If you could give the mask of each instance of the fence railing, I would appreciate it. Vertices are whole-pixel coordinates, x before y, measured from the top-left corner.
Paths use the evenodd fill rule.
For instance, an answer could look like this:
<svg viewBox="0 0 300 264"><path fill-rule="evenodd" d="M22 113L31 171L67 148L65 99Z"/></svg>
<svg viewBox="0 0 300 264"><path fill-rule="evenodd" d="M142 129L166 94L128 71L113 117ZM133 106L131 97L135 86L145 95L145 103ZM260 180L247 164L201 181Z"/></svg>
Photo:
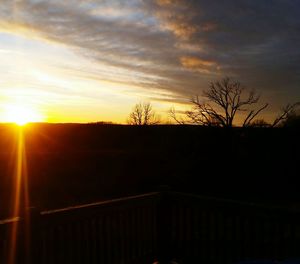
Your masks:
<svg viewBox="0 0 300 264"><path fill-rule="evenodd" d="M175 193L169 193L169 202L171 206L168 213L172 222L169 228L171 249L171 256L177 259L179 263L232 263L240 261L260 259L281 260L288 258L300 258L300 219L298 214L289 212L283 209L266 207L247 203L240 203L228 200L213 199L194 195Z"/></svg>
<svg viewBox="0 0 300 264"><path fill-rule="evenodd" d="M151 261L156 252L156 229L157 231L156 222L157 220L156 211L158 200L158 192L144 195L104 202L92 204L84 206L41 213L41 231L39 239L41 241L40 250L40 255L41 263L108 263L142 263L146 261Z"/></svg>
<svg viewBox="0 0 300 264"><path fill-rule="evenodd" d="M0 263L14 264L27 263L55 264L60 263L102 263L106 264L151 263L157 260L164 261L174 259L179 263L231 263L248 259L282 259L300 256L300 219L298 214L289 212L283 209L271 208L226 200L207 198L194 195L170 192L152 193L56 210L40 212L31 209L30 221L21 218L0 222ZM20 226L17 238L19 242L16 251L15 263L9 263L10 239L12 228L16 223Z"/></svg>

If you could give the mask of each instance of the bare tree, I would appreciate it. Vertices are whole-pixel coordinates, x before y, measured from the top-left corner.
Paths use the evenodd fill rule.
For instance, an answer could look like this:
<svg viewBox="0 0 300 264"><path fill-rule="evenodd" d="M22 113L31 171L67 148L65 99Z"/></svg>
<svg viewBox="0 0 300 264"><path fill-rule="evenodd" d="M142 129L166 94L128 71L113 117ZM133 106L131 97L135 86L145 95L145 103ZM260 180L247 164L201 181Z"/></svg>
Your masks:
<svg viewBox="0 0 300 264"><path fill-rule="evenodd" d="M205 126L209 126L232 127L237 113L242 112L247 112L246 117L243 122L243 127L249 126L261 111L263 111L268 105L268 103L256 109L249 109L247 108L258 103L260 96L256 94L253 90L246 94L245 88L238 81L234 81L227 77L220 81L212 82L210 85L209 89L203 92L203 96L206 98L206 102L202 102L199 96L195 96L191 101L193 108L185 113L187 123L199 124ZM174 108L170 113L171 118L178 122Z"/></svg>
<svg viewBox="0 0 300 264"><path fill-rule="evenodd" d="M177 123L182 125L186 124L186 120L181 117L178 117L177 113L174 107L172 107L169 111L169 115L173 121L174 120Z"/></svg>
<svg viewBox="0 0 300 264"><path fill-rule="evenodd" d="M131 112L127 121L128 124L137 125L152 125L160 123L160 118L155 112L153 109L151 104L149 103L138 103L133 107L132 112Z"/></svg>
<svg viewBox="0 0 300 264"><path fill-rule="evenodd" d="M278 126L288 119L291 116L295 114L295 112L296 108L300 106L300 102L297 102L293 104L288 104L284 107L283 107L281 112L276 118L272 124L271 127L275 127Z"/></svg>

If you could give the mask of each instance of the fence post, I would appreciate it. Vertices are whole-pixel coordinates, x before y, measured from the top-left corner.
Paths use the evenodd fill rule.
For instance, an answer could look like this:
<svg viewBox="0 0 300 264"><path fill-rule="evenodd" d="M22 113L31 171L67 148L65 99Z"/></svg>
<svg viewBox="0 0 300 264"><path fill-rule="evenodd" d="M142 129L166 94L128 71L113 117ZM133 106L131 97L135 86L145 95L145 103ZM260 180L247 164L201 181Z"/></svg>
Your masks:
<svg viewBox="0 0 300 264"><path fill-rule="evenodd" d="M158 242L157 240L158 250L158 259L160 264L170 263L171 259L172 259L171 242L171 220L172 222L171 216L172 218L171 209L171 201L169 196L170 188L169 186L161 186L160 189L160 199L158 204L157 219L157 234Z"/></svg>

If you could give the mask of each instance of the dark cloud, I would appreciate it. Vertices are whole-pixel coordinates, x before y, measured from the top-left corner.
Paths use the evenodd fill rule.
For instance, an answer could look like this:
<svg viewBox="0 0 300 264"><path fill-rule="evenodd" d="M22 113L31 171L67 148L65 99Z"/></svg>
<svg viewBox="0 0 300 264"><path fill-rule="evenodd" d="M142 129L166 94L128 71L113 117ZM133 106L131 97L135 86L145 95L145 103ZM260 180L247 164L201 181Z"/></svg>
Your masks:
<svg viewBox="0 0 300 264"><path fill-rule="evenodd" d="M157 4L164 7L162 18L164 23L173 25L169 29L183 42L196 46L201 47L200 51L189 51L195 55L216 62L223 73L236 76L242 80L250 82L266 89L278 89L284 92L294 92L299 94L299 68L300 51L298 47L300 43L300 3L296 1L282 1L278 0L268 1L200 1L161 1L157 1ZM186 32L178 30L185 27ZM286 87L280 87L283 83ZM178 10L182 11L181 15Z"/></svg>
<svg viewBox="0 0 300 264"><path fill-rule="evenodd" d="M110 67L110 72L99 73L100 78L121 82L133 83L147 89L163 89L174 93L174 99L178 100L177 95L189 96L202 91L210 80L217 79L225 75L234 76L247 85L268 92L277 91L276 95L300 97L300 2L292 0L230 0L224 1L194 0L172 0L92 1L58 0L48 1L28 0L26 1L2 1L0 12L2 27L12 25L31 30L45 39L58 42L68 46L92 60Z"/></svg>

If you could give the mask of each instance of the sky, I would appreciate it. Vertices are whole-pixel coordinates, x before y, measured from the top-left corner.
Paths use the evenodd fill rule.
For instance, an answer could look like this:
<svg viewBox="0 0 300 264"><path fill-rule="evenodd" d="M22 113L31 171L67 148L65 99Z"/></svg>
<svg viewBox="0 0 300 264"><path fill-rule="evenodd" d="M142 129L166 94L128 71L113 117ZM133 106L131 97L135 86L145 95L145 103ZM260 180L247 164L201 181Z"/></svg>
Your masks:
<svg viewBox="0 0 300 264"><path fill-rule="evenodd" d="M239 80L247 89L255 89L261 96L261 103L269 102L270 106L265 112L266 119L272 118L285 103L300 101L300 1L294 0L103 0L0 0L0 122L7 122L7 110L12 106L22 106L38 113L41 120L49 122L83 122L112 121L118 123L124 123L134 104L144 101L151 102L157 113L166 117L169 108L188 109L191 96L202 94L211 81L219 80L226 76Z"/></svg>

